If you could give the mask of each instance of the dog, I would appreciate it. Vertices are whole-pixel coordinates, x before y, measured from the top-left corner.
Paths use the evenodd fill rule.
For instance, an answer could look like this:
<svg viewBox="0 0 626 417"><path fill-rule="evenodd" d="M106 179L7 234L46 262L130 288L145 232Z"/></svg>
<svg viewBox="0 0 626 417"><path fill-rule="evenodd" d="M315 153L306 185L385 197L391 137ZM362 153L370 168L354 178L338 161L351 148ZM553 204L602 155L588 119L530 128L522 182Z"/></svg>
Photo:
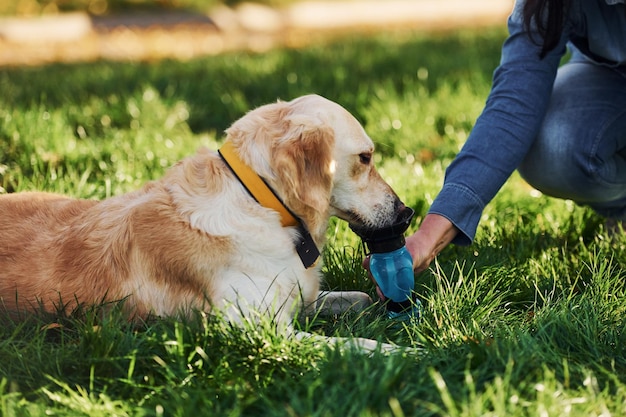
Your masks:
<svg viewBox="0 0 626 417"><path fill-rule="evenodd" d="M224 144L218 153L204 148L170 168L164 176L136 191L100 201L75 199L39 191L0 195L0 302L10 311L38 310L69 311L81 306L124 300L123 307L130 317L166 316L218 309L234 322L257 312L272 314L276 323L289 330L296 310L320 304L320 254L331 215L355 225L377 228L391 224L405 207L391 187L383 180L373 165L374 144L358 121L341 105L314 94L287 101L280 101L252 109L226 130ZM378 345L361 341L369 349Z"/></svg>

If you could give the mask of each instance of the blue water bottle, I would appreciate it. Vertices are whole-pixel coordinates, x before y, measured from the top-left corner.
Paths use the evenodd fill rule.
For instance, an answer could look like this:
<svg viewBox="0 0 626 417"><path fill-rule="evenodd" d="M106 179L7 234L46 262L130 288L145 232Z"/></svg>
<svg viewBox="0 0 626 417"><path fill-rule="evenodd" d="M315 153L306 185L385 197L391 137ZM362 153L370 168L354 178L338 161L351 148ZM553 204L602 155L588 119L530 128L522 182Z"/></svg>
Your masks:
<svg viewBox="0 0 626 417"><path fill-rule="evenodd" d="M414 296L414 275L412 258L405 246L404 233L408 228L415 212L407 206L399 215L395 223L390 226L379 229L369 229L351 225L352 230L362 239L370 253L370 271L383 294L388 300L385 304L389 318L400 321L419 320L421 312L420 302Z"/></svg>

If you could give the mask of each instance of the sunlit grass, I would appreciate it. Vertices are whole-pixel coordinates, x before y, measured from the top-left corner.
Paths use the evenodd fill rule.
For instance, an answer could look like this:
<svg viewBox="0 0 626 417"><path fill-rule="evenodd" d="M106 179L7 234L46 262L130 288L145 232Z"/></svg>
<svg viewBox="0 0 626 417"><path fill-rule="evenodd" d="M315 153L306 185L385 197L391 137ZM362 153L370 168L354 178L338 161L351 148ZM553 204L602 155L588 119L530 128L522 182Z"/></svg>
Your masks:
<svg viewBox="0 0 626 417"><path fill-rule="evenodd" d="M114 309L103 316L97 309L72 317L32 317L20 322L4 316L0 332L0 415L12 415L404 416L443 416L626 415L625 294L626 238L608 236L601 219L585 207L541 196L515 174L485 211L475 242L471 247L450 247L440 254L430 270L416 276L416 289L425 310L422 325L399 328L385 321L377 304L364 313L312 319L299 316L297 325L309 331L330 335L369 337L417 349L415 354L365 355L348 349L338 350L309 341L297 341L275 332L270 321L238 329L217 317L201 314L185 322L167 318L132 325ZM0 193L42 189L84 198L104 198L136 189L200 146L218 148L224 129L249 109L265 103L309 93L318 93L342 104L360 120L377 145L379 171L417 215L409 233L416 228L441 186L445 169L467 137L485 99L504 35L501 30L431 34L402 32L350 37L297 50L275 50L262 55L235 53L181 63L168 61L148 64L101 63L0 70ZM372 284L361 267L362 245L344 222L333 221L328 231L324 271L326 289L363 290L376 298Z"/></svg>

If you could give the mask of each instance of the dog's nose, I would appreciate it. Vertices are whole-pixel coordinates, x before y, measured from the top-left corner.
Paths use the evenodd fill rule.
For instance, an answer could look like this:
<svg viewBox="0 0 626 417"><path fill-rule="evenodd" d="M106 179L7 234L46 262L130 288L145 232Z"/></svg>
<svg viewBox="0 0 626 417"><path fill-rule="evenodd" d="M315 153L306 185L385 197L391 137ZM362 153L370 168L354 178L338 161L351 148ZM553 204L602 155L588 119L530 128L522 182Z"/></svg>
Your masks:
<svg viewBox="0 0 626 417"><path fill-rule="evenodd" d="M396 198L394 202L394 211L398 213L403 211L406 207L404 203L399 199Z"/></svg>

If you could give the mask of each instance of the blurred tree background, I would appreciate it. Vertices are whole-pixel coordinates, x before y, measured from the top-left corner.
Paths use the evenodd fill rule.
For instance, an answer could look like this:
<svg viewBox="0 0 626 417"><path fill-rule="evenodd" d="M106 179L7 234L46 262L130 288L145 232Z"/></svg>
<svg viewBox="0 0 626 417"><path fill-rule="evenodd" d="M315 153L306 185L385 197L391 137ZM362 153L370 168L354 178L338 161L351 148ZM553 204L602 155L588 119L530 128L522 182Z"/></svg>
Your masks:
<svg viewBox="0 0 626 417"><path fill-rule="evenodd" d="M218 4L233 6L250 0L12 0L0 1L0 16L33 16L75 11L85 11L91 14L100 15L138 10L156 10L183 9L206 12ZM252 0L252 2L277 7L292 3L297 0Z"/></svg>

